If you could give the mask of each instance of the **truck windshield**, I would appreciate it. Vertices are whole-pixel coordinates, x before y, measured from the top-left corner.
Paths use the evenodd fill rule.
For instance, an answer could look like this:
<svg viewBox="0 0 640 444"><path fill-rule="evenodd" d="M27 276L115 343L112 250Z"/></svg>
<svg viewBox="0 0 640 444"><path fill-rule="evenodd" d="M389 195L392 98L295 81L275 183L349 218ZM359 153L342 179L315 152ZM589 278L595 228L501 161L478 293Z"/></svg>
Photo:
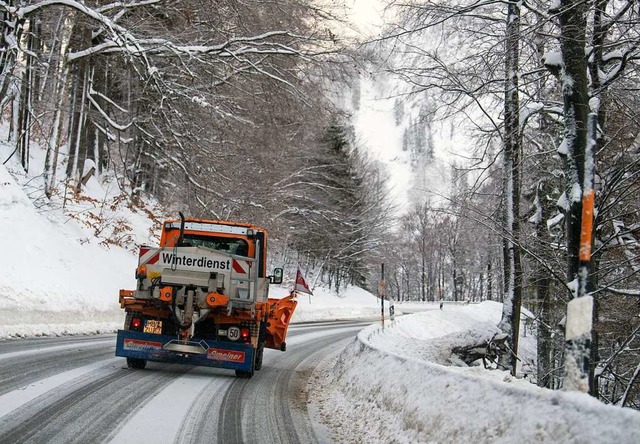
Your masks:
<svg viewBox="0 0 640 444"><path fill-rule="evenodd" d="M246 240L238 238L217 237L192 235L185 233L183 237L183 246L198 246L246 257L248 254L248 245Z"/></svg>

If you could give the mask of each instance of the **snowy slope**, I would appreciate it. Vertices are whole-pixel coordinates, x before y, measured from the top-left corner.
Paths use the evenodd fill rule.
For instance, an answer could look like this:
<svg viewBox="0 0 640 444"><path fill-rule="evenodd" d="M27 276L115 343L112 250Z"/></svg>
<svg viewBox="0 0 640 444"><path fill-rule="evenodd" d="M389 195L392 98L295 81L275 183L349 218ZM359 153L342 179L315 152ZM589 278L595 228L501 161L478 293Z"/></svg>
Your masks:
<svg viewBox="0 0 640 444"><path fill-rule="evenodd" d="M122 249L108 249L99 246L73 223L65 223L60 219L52 221L36 211L32 203L4 166L0 166L0 230L4 252L0 258L0 337L15 333L24 334L75 332L110 329L112 322L120 317L117 295L117 287L126 283L137 260L132 253ZM59 329L50 326L58 323ZM87 239L83 246L82 239Z"/></svg>
<svg viewBox="0 0 640 444"><path fill-rule="evenodd" d="M340 104L351 116L357 146L364 149L388 175L388 186L391 199L397 204L400 213L406 212L410 205L426 201L441 202L451 193L451 172L454 165L460 166L463 162L471 145L463 126L452 119L440 121L423 96L406 96L407 85L376 67L371 66L371 72L362 72L354 90Z"/></svg>

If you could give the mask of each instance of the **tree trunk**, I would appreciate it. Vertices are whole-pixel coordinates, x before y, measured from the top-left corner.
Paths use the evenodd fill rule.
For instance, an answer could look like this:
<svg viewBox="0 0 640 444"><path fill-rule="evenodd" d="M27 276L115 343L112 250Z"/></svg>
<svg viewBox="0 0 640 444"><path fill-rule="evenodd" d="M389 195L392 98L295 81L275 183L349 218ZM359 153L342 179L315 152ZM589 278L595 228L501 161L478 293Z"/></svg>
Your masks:
<svg viewBox="0 0 640 444"><path fill-rule="evenodd" d="M458 287L457 270L457 266L455 258L455 254L453 257L452 265L452 269L453 291L453 299L456 303L458 300Z"/></svg>
<svg viewBox="0 0 640 444"><path fill-rule="evenodd" d="M22 35L25 19L15 20L8 12L3 11L1 16L0 27L1 32L0 39L0 104L3 107L13 94L9 92L9 86L14 75L14 70L16 63L16 48L14 42L20 41ZM14 0L10 0L5 3L12 7L14 6Z"/></svg>
<svg viewBox="0 0 640 444"><path fill-rule="evenodd" d="M552 334L551 325L552 321L551 310L550 278L547 269L537 262L535 275L536 289L536 300L538 304L539 318L537 329L537 384L541 387L551 388L552 353ZM546 242L550 241L548 233L542 217L541 222L536 225L536 236L539 241Z"/></svg>
<svg viewBox="0 0 640 444"><path fill-rule="evenodd" d="M82 57L77 63L75 67L74 78L74 86L72 90L72 111L70 115L71 121L69 125L69 157L66 171L68 179L81 176L86 154L85 137L85 125L87 118L87 99L86 95L88 86L89 57ZM71 46L76 49L89 47L91 42L91 30L82 23L77 23L72 34L72 39Z"/></svg>
<svg viewBox="0 0 640 444"><path fill-rule="evenodd" d="M426 261L425 254L426 256L424 233L421 240L422 241L421 262L421 301L424 302L426 301Z"/></svg>
<svg viewBox="0 0 640 444"><path fill-rule="evenodd" d="M589 264L581 264L579 255L582 218L582 199L586 184L590 178L585 176L585 164L595 162L593 148L587 155L589 132L589 105L587 63L585 55L586 40L587 12L588 4L577 0L562 0L560 15L561 35L560 39L564 65L562 80L565 125L564 134L564 143L566 148L563 153L567 181L566 189L568 205L565 209L567 248L567 277L571 290L569 296L570 300L590 291L590 275ZM587 333L574 338L567 338L565 346L565 388L583 391L589 390L589 383L593 381L593 368L591 364L591 334ZM572 312L568 309L567 324L571 322Z"/></svg>
<svg viewBox="0 0 640 444"><path fill-rule="evenodd" d="M77 170L76 175L77 179L77 191L81 191L81 180L84 175L84 168L85 162L88 157L88 153L92 151L89 144L94 142L90 136L91 130L91 124L89 116L89 112L91 107L88 97L91 81L91 77L93 70L87 63L84 67L84 74L82 82L81 99L82 104L77 137L77 147L76 151L77 155Z"/></svg>
<svg viewBox="0 0 640 444"><path fill-rule="evenodd" d="M25 55L25 60L24 71L21 82L20 91L20 98L18 112L17 134L16 141L22 167L28 172L29 167L31 128L32 103L34 71L32 53L33 53L35 37L33 28L35 24L35 18L27 21L25 25L29 30L27 37L27 46L29 53Z"/></svg>
<svg viewBox="0 0 640 444"><path fill-rule="evenodd" d="M607 114L607 89L601 87L599 73L604 67L603 54L607 31L606 26L608 19L605 11L610 0L597 0L594 5L592 42L593 54L588 64L591 82L591 89L596 92L595 95L598 99L599 105L596 111L598 126L606 134ZM592 332L591 361L589 370L590 388L589 393L595 397L599 396L598 380L595 376L595 368L599 360L599 345L597 329L593 327ZM592 288L597 288L598 265L600 258L597 252L591 260L591 268L590 283ZM594 297L594 306L592 323L595 327L598 320L599 301L597 293ZM595 139L595 152L599 152L604 147L605 137ZM594 227L598 226L596 217Z"/></svg>
<svg viewBox="0 0 640 444"><path fill-rule="evenodd" d="M521 138L519 112L518 72L519 66L520 8L518 3L509 1L507 8L505 74L505 109L504 152L503 156L504 168L504 215L505 235L503 241L505 295L504 299L502 317L499 327L509 336L507 341L510 351L500 356L499 363L502 368L509 368L512 375L516 376L517 368L517 355L522 292L522 276L520 248L520 217L519 212L520 190L520 164Z"/></svg>
<svg viewBox="0 0 640 444"><path fill-rule="evenodd" d="M487 300L492 300L492 279L493 281L492 268L491 259L489 259L487 263Z"/></svg>
<svg viewBox="0 0 640 444"><path fill-rule="evenodd" d="M45 157L44 175L45 189L46 196L50 198L55 187L60 148L64 142L62 137L64 129L64 107L68 103L67 96L69 77L69 65L65 62L66 54L68 50L71 36L71 27L68 23L74 15L69 15L60 19L58 28L61 32L55 49L58 53L56 65L48 67L52 73L52 87L54 91L53 97L54 109L49 136L49 141Z"/></svg>

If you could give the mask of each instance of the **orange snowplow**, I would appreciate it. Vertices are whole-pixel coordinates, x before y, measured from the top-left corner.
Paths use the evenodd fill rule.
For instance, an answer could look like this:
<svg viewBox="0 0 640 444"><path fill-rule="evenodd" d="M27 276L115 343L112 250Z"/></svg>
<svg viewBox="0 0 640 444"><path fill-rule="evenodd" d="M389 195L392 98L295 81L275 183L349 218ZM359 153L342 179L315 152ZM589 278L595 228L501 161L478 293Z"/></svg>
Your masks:
<svg viewBox="0 0 640 444"><path fill-rule="evenodd" d="M126 313L124 329L118 331L116 355L126 357L129 368L144 368L147 361L174 362L232 369L241 377L250 377L262 367L264 347L285 351L287 330L297 303L293 292L283 299L268 298L269 285L282 283L282 268L276 268L271 276L266 274L267 231L251 224L183 218L179 220L171 220L164 223L159 248L141 246L136 271L136 290L120 290L119 302Z"/></svg>

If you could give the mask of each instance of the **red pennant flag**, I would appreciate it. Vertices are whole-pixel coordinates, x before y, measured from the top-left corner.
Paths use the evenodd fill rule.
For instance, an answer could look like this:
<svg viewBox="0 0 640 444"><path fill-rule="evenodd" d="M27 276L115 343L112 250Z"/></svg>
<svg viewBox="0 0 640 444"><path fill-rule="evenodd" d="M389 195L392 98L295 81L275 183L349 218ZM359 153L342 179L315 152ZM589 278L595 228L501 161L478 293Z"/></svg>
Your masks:
<svg viewBox="0 0 640 444"><path fill-rule="evenodd" d="M306 282L299 267L298 266L296 275L296 279L293 291L299 292L306 293L313 295L313 294Z"/></svg>

